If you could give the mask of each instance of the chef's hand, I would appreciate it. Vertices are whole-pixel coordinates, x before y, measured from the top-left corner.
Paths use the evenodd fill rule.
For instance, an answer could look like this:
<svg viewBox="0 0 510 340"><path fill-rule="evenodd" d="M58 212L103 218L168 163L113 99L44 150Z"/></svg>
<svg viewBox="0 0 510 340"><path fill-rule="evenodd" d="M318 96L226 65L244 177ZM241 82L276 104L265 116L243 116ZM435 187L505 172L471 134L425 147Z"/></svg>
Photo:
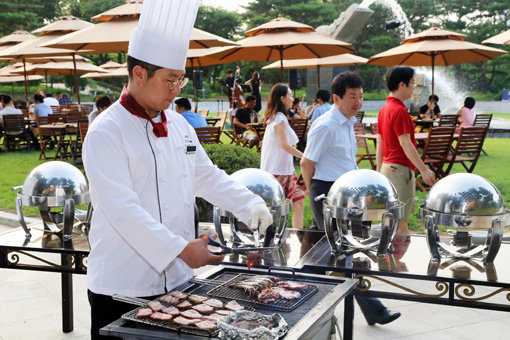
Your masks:
<svg viewBox="0 0 510 340"><path fill-rule="evenodd" d="M265 203L261 202L251 207L250 209L249 228L252 230L256 230L258 227L260 233L264 233L268 226L270 226L273 222L272 216Z"/></svg>
<svg viewBox="0 0 510 340"><path fill-rule="evenodd" d="M210 264L217 263L223 259L223 255L212 255L208 248L207 248L209 240L205 238L201 238L190 241L186 247L178 256L180 258L191 268L198 268Z"/></svg>

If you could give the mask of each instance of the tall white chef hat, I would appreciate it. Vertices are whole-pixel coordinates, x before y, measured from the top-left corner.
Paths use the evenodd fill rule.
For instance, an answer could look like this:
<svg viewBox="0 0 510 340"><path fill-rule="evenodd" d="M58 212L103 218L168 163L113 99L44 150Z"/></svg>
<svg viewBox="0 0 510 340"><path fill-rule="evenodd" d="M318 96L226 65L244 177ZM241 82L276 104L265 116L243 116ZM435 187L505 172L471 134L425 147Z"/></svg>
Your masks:
<svg viewBox="0 0 510 340"><path fill-rule="evenodd" d="M184 70L191 32L194 25L199 4L199 0L144 0L138 26L131 34L129 45L128 54L137 59L161 67L178 70Z"/></svg>

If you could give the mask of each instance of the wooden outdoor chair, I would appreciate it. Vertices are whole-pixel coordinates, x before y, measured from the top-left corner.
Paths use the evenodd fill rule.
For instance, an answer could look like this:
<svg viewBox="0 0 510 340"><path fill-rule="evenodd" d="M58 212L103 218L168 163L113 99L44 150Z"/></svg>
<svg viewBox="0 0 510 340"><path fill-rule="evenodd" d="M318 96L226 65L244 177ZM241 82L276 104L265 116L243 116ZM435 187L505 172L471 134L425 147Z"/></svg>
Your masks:
<svg viewBox="0 0 510 340"><path fill-rule="evenodd" d="M379 123L370 123L369 127L371 134L376 135L377 135L377 124ZM377 140L375 139L373 139L374 146L376 149L377 144Z"/></svg>
<svg viewBox="0 0 510 340"><path fill-rule="evenodd" d="M227 117L227 111L223 110L222 110L218 112L217 117L220 118L214 125L215 127L219 127L221 128L221 132L223 132L223 128L224 129Z"/></svg>
<svg viewBox="0 0 510 340"><path fill-rule="evenodd" d="M73 162L74 166L78 166L83 164L82 157L82 148L84 140L88 130L89 125L88 120L81 120L77 122L78 126L77 128L78 132L77 133L77 137L71 146L71 150Z"/></svg>
<svg viewBox="0 0 510 340"><path fill-rule="evenodd" d="M361 123L362 123L364 117L365 111L359 111L357 115L356 116L356 122Z"/></svg>
<svg viewBox="0 0 510 340"><path fill-rule="evenodd" d="M58 106L51 105L53 106L50 106L52 110L52 113L55 114L61 113L61 108L58 104Z"/></svg>
<svg viewBox="0 0 510 340"><path fill-rule="evenodd" d="M458 120L458 116L456 115L441 115L440 121L439 122L439 126L442 127L455 127L457 124Z"/></svg>
<svg viewBox="0 0 510 340"><path fill-rule="evenodd" d="M234 126L232 130L233 135L235 144L242 147L252 148L256 145L258 151L260 150L261 140L262 142L261 136L261 134L263 138L263 131L259 131L259 129L255 130L258 139L258 143L255 144L250 147L250 141L247 139L243 137L243 130L242 128L235 125Z"/></svg>
<svg viewBox="0 0 510 340"><path fill-rule="evenodd" d="M198 111L200 115L204 116L202 117L207 117L209 113L209 110L207 109L199 109Z"/></svg>
<svg viewBox="0 0 510 340"><path fill-rule="evenodd" d="M21 150L22 147L26 147L26 151L30 151L30 146L31 136L30 131L25 128L24 118L22 114L14 114L10 115L3 115L4 129L4 138L6 142L7 149L10 151Z"/></svg>
<svg viewBox="0 0 510 340"><path fill-rule="evenodd" d="M487 127L486 133L488 133L488 132L493 115L491 114L477 114L474 121L473 126L478 126ZM482 149L482 153L487 156L487 153Z"/></svg>
<svg viewBox="0 0 510 340"><path fill-rule="evenodd" d="M354 125L354 130L356 137L357 149L364 149L365 152L355 154L357 159L356 162L358 164L363 161L367 161L370 163L372 170L376 170L376 153L371 153L368 145L366 137L360 137L359 135L365 135L365 128L363 123L357 122Z"/></svg>
<svg viewBox="0 0 510 340"><path fill-rule="evenodd" d="M303 152L306 146L306 134L308 130L308 125L309 119L307 118L296 118L294 119L290 119L289 122L290 127L293 129L297 136L299 140L298 144L297 145L297 149Z"/></svg>
<svg viewBox="0 0 510 340"><path fill-rule="evenodd" d="M218 144L220 141L221 132L221 128L217 126L212 126L214 127L201 127L195 128L196 133L199 140L201 144Z"/></svg>
<svg viewBox="0 0 510 340"><path fill-rule="evenodd" d="M480 155L487 132L487 127L479 126L473 126L471 127L462 127L459 136L457 143L452 155L447 157L446 162L448 166L444 173L445 177L449 174L455 162L456 163L461 163L468 173L472 173L476 165Z"/></svg>
<svg viewBox="0 0 510 340"><path fill-rule="evenodd" d="M451 126L452 127L432 127L429 132L421 157L422 161L434 172L436 180L445 176L443 168L449 154L450 148L452 144L455 127ZM416 184L421 191L426 191L426 186L418 180L419 173L416 172L417 179Z"/></svg>

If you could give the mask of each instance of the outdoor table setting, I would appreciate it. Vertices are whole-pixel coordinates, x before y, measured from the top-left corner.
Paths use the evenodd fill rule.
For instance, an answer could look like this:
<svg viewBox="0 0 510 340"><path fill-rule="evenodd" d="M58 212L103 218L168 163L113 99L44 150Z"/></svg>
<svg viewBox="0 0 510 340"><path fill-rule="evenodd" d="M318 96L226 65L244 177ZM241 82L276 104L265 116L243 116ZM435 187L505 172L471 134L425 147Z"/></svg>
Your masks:
<svg viewBox="0 0 510 340"><path fill-rule="evenodd" d="M204 117L206 121L209 126L213 126L222 118L215 116L207 116L205 117Z"/></svg>
<svg viewBox="0 0 510 340"><path fill-rule="evenodd" d="M63 160L69 157L73 157L73 143L77 142L76 132L78 125L77 123L53 123L49 124L43 124L39 126L39 128L51 130L53 139L57 146L56 153L54 157L54 161L60 157ZM70 139L66 139L67 136Z"/></svg>

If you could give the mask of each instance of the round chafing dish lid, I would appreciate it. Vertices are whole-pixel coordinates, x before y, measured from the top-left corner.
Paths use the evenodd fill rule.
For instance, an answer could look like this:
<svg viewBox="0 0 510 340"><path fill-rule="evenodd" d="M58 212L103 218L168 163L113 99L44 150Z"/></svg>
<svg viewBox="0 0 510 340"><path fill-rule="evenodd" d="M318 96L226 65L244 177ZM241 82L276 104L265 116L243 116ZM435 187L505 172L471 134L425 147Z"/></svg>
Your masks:
<svg viewBox="0 0 510 340"><path fill-rule="evenodd" d="M469 173L460 173L447 176L436 183L430 190L425 200L425 208L434 211L447 214L464 214L474 216L484 216L501 214L505 212L504 202L497 188L490 182L484 178L478 175Z"/></svg>
<svg viewBox="0 0 510 340"><path fill-rule="evenodd" d="M36 205L40 198L46 198L46 205L52 207L63 206L65 200L70 198L74 199L76 204L83 204L89 202L89 193L87 180L81 171L69 163L57 161L50 161L42 164L33 169L28 175L25 180L20 194L24 205Z"/></svg>
<svg viewBox="0 0 510 340"><path fill-rule="evenodd" d="M276 206L284 204L286 201L285 193L281 185L273 175L263 170L252 168L247 168L238 171L232 174L231 177L238 182L245 186L251 191L261 197L265 202L267 206Z"/></svg>
<svg viewBox="0 0 510 340"><path fill-rule="evenodd" d="M340 208L379 209L385 209L397 203L398 203L398 196L395 188L388 178L380 173L372 170L361 169L359 170L352 170L339 177L334 183L328 194L327 200L327 204Z"/></svg>

